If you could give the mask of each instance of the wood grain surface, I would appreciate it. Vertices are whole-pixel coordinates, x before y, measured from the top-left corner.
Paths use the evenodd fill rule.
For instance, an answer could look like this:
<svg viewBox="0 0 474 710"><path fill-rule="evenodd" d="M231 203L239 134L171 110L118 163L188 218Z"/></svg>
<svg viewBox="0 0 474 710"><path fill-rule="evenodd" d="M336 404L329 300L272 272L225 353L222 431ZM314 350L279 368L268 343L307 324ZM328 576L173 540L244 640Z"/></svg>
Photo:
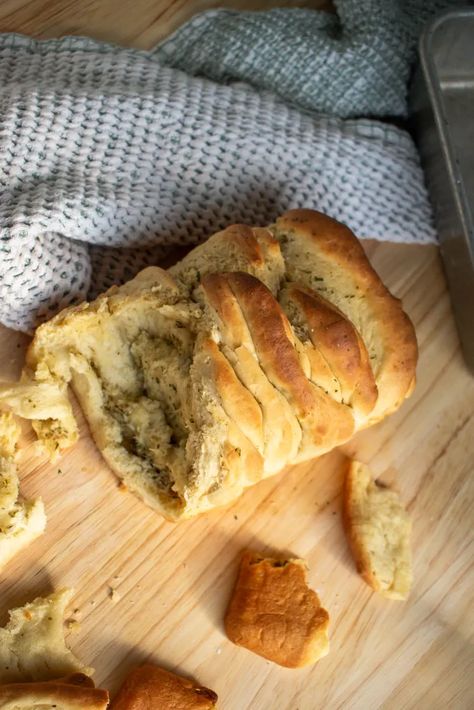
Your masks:
<svg viewBox="0 0 474 710"><path fill-rule="evenodd" d="M331 10L333 6L330 0L250 0L232 0L228 2L219 2L219 0L155 0L0 0L0 32L19 32L36 37L46 38L57 37L67 34L88 36L97 39L140 48L150 48L194 15L205 10L220 8L250 10L264 10L273 7L309 7L315 9Z"/></svg>
<svg viewBox="0 0 474 710"><path fill-rule="evenodd" d="M417 386L413 395L394 416L360 434L346 446L311 463L295 467L250 489L231 507L176 525L164 521L132 496L121 489L95 449L82 418L80 442L53 466L36 449L31 428L25 423L19 460L22 490L26 496L42 495L48 516L47 532L7 566L0 578L0 623L7 619L6 609L58 587L72 586L77 590L69 616L80 621L79 631L68 634L68 644L82 660L96 668L95 682L114 691L131 665L145 659L194 677L217 692L224 710L420 709L473 708L474 696L470 674L474 669L473 537L474 479L474 382L463 363L436 247L364 243L372 262L393 292L401 298L415 325L420 348ZM285 552L308 559L309 579L331 616L331 653L310 669L286 670L231 644L224 635L222 619L237 570L239 552L248 546L264 552ZM407 603L388 601L371 592L355 572L342 529L340 491L346 455L366 461L381 480L397 487L413 518L414 589ZM87 0L83 2L3 0L0 6L0 28L47 37L72 32L147 47L192 14L214 3L200 2ZM2 328L0 332L0 379L15 379L20 371L27 337ZM235 2L234 6L258 7L276 3Z"/></svg>

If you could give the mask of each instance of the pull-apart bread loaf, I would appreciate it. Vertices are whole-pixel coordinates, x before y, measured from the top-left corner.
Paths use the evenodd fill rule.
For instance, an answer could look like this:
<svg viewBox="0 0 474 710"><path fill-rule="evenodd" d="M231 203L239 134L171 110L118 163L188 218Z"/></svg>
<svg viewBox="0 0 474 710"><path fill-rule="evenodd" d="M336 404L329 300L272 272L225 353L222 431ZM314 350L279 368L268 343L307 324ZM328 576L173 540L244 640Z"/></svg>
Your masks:
<svg viewBox="0 0 474 710"><path fill-rule="evenodd" d="M348 440L354 432L373 423L395 410L413 390L417 352L415 333L398 300L389 293L369 263L360 244L349 229L320 213L297 209L282 216L268 229L235 225L209 238L168 271L151 266L126 285L113 288L93 302L67 309L38 329L28 352L20 397L13 389L0 391L0 399L31 419L41 442L52 456L77 440L77 428L66 393L70 381L80 402L96 442L106 460L127 487L172 521L230 502L248 486L292 464L315 457ZM28 397L38 403L35 408L28 406Z"/></svg>

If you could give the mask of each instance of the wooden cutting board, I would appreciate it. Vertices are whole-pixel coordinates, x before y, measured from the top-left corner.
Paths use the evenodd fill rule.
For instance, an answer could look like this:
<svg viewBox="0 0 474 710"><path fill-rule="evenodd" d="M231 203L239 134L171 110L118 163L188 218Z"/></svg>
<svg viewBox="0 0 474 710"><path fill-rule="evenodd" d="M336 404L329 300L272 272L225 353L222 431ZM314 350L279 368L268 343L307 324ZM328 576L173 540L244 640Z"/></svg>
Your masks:
<svg viewBox="0 0 474 710"><path fill-rule="evenodd" d="M247 491L234 506L177 525L166 522L127 492L123 492L95 449L81 416L81 441L53 466L36 452L32 430L25 424L19 463L24 495L43 497L48 517L47 532L7 566L0 579L1 613L39 594L67 585L77 589L69 617L80 621L80 630L67 636L70 646L86 663L96 667L96 682L114 690L132 664L147 659L195 676L218 693L225 710L317 710L325 708L473 708L474 698L469 673L473 663L472 628L472 537L474 426L474 382L463 367L436 248L365 243L372 262L393 291L401 297L416 326L420 348L418 383L414 394L393 417L359 435L342 449L309 464L300 465ZM309 579L331 616L331 653L311 669L285 670L231 644L224 635L222 619L236 573L239 553L248 546L264 552L279 551L308 559ZM342 532L340 494L346 454L369 463L383 481L397 486L413 518L414 590L407 603L388 601L373 594L356 573ZM0 339L1 380L18 376L27 338L3 328Z"/></svg>
<svg viewBox="0 0 474 710"><path fill-rule="evenodd" d="M95 682L114 691L130 667L145 659L195 677L218 693L224 710L334 710L473 708L474 698L469 672L474 670L473 631L473 539L474 381L463 364L436 247L365 243L370 259L389 287L401 298L416 327L421 352L415 393L394 416L358 436L345 447L314 462L296 467L247 491L233 507L176 525L164 521L131 495L122 491L94 447L82 417L81 441L53 466L36 449L31 429L25 424L19 463L23 494L43 497L48 517L47 531L26 552L11 562L0 576L0 622L7 620L6 609L62 586L73 586L77 591L68 617L80 621L80 629L68 633L68 644L84 662L96 668ZM311 669L285 670L231 644L224 636L222 618L237 570L239 552L246 547L306 557L309 565L309 581L331 614L331 653ZM414 590L406 603L385 600L372 593L356 574L341 527L340 494L346 456L354 456L370 464L375 474L385 482L397 486L413 518ZM52 36L71 31L147 47L184 17L213 3L136 0L118 4L109 0L78 3L6 0L0 6L0 29ZM0 379L15 379L20 371L27 336L0 328ZM256 3L236 2L234 6L256 7Z"/></svg>

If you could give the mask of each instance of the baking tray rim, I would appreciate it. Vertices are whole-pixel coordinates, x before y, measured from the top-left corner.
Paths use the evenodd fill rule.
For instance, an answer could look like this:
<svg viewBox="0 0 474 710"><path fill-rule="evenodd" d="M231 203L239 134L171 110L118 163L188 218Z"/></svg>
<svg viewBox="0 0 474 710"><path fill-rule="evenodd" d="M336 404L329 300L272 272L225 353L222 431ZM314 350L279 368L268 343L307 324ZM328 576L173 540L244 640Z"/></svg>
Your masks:
<svg viewBox="0 0 474 710"><path fill-rule="evenodd" d="M466 236L466 240L472 262L473 260L474 228L462 177L448 128L442 102L442 91L431 49L432 38L436 30L445 22L450 19L459 20L467 17L474 18L474 8L464 6L460 8L444 11L431 20L423 29L419 42L419 53L420 63L428 96L432 109L441 144L459 218Z"/></svg>

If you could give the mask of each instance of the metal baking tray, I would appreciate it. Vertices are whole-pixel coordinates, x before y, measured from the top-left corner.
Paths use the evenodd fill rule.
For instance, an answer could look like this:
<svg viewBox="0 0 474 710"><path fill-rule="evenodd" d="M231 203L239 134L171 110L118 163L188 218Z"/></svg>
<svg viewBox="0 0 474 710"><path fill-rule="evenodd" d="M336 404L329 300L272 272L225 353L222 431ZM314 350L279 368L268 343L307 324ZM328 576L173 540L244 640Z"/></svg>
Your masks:
<svg viewBox="0 0 474 710"><path fill-rule="evenodd" d="M434 210L441 252L464 356L470 370L474 374L474 67L474 8L470 7L444 13L429 23L424 30L419 45L419 66L412 84L410 98L414 129Z"/></svg>

